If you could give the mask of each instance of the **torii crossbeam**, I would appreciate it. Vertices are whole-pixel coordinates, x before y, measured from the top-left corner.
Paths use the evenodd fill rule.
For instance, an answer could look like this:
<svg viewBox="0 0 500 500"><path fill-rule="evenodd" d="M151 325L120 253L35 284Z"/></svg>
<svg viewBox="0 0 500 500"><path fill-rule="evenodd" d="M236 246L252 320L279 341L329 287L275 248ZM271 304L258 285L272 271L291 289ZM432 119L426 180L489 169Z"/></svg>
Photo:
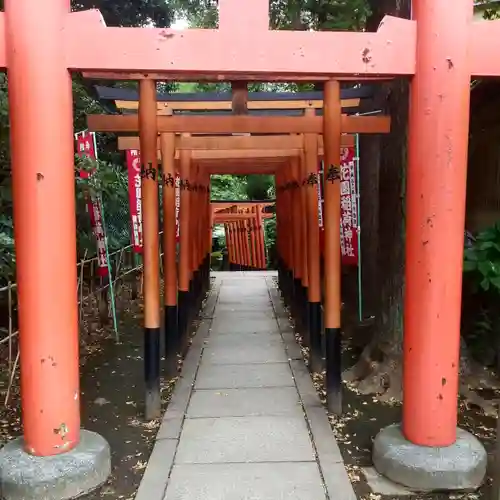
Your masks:
<svg viewBox="0 0 500 500"><path fill-rule="evenodd" d="M8 69L15 232L20 327L22 406L24 437L1 450L2 478L14 478L8 485L18 498L31 470L34 484L43 476L47 456L73 457L90 442L99 444L90 449L110 458L106 442L80 429L75 208L71 70L99 78L138 79L293 81L357 80L403 76L411 78L407 189L406 281L404 315L404 392L403 425L382 431L375 441L374 462L379 471L409 486L426 486L432 489L475 488L484 477L485 451L463 431L457 432L457 405L463 241L465 205L470 76L500 76L500 60L491 48L500 38L500 21L473 22L473 0L438 0L413 0L412 20L385 17L377 33L278 31L269 29L268 0L220 0L219 30L179 30L147 28L107 28L98 11L70 12L70 0L5 0L5 12L0 14L0 68ZM103 482L109 471L109 461L97 468L94 454L90 460L80 465L81 481L71 478L75 496ZM325 102L326 165L337 166L340 131L339 109L329 110ZM460 484L455 483L456 470L443 469L442 450L449 454L449 463L474 446L473 460L461 460ZM252 117L220 117L210 127L247 129ZM313 116L299 132L321 133L319 122ZM196 116L172 127L165 126L161 118L159 128L179 130L196 122ZM55 488L66 482L52 476L45 485ZM135 117L126 117L125 131L136 125ZM57 263L59 279L53 280L53 270L46 262ZM154 141L147 154L157 156ZM9 498L6 484L2 484L4 497ZM327 241L326 255L333 250ZM68 498L66 489L58 498ZM15 472L24 467L22 478ZM417 465L414 456L423 457Z"/></svg>

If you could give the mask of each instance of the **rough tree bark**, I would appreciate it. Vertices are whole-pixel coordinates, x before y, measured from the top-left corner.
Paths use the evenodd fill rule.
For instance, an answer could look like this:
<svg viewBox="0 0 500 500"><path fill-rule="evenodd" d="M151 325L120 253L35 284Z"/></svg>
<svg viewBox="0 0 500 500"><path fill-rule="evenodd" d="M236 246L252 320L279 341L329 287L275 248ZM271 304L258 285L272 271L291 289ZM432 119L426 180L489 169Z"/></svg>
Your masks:
<svg viewBox="0 0 500 500"><path fill-rule="evenodd" d="M383 136L365 139L361 144L361 216L363 261L366 313L375 316L372 336L356 364L344 372L343 377L346 382L354 383L362 394L378 394L381 401L402 400L402 351L403 329L404 262L405 254L405 186L406 182L409 82L400 78L379 87L373 105L390 115L392 120L391 133ZM497 385L486 369L471 360L464 342L461 341L461 375L460 392L470 403L482 407L486 413L494 413L493 405L478 396L472 389L485 385ZM372 15L367 24L367 31L375 31L385 14L410 19L411 0L371 0ZM370 212L376 205L379 212Z"/></svg>

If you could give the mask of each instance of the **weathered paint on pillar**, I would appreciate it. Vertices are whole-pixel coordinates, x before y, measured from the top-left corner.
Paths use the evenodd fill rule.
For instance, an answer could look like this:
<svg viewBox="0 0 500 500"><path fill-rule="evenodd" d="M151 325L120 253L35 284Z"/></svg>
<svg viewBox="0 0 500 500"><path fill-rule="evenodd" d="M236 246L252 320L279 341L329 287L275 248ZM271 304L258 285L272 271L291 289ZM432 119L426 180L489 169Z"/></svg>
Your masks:
<svg viewBox="0 0 500 500"><path fill-rule="evenodd" d="M456 437L463 247L465 211L470 85L470 69L468 63L468 32L473 13L473 2L469 0L455 0L452 9L448 0L419 0L413 2L413 15L417 22L417 61L416 74L411 85L407 187L406 272L404 331L404 388L403 431L407 439L415 444L429 446L446 446L452 444Z"/></svg>
<svg viewBox="0 0 500 500"><path fill-rule="evenodd" d="M186 331L188 325L189 295L191 274L190 263L190 246L191 242L190 219L190 193L187 188L186 182L189 181L191 165L191 152L188 150L180 150L180 167L179 167L181 183L180 200L180 213L179 217L180 231L180 245L178 271L179 275L178 284L178 322L181 340L181 349L183 349L185 341Z"/></svg>
<svg viewBox="0 0 500 500"><path fill-rule="evenodd" d="M262 216L262 207L259 203L256 208L257 218L257 237L260 259L260 267L265 270L267 267L267 263L265 243L264 234L264 226Z"/></svg>
<svg viewBox="0 0 500 500"><path fill-rule="evenodd" d="M140 80L139 85L139 132L141 149L142 179L143 252L144 298L144 322L145 327L144 352L144 364L146 393L145 414L147 421L159 417L161 410L160 383L160 293L159 216L158 178L160 173L158 167L156 115L157 111L156 94L156 82L152 80Z"/></svg>
<svg viewBox="0 0 500 500"><path fill-rule="evenodd" d="M338 81L329 81L325 83L324 94L323 132L324 142L324 225L324 267L325 290L324 318L326 354L326 385L328 409L337 414L342 414L341 348L341 257L340 234L340 177L341 113L340 87Z"/></svg>
<svg viewBox="0 0 500 500"><path fill-rule="evenodd" d="M175 180L176 176L175 165L175 134L161 134L160 143L162 160L163 184L163 248L164 254L163 258L164 276L164 322L165 356L168 374L174 374L177 370L177 355L179 347L178 315L177 304L178 282L177 276L176 235L176 193Z"/></svg>
<svg viewBox="0 0 500 500"><path fill-rule="evenodd" d="M19 305L20 352L22 413L26 452L40 456L56 455L71 450L79 441L80 421L76 246L74 159L71 78L66 66L62 29L69 10L69 0L42 2L24 0L5 0L7 54L9 69L10 130L17 276ZM54 279L54 268L51 262L57 266L58 279Z"/></svg>
<svg viewBox="0 0 500 500"><path fill-rule="evenodd" d="M307 233L308 259L308 273L309 285L308 289L309 329L311 356L311 362L310 367L313 372L318 372L322 370L321 305L320 256L318 210L318 177L317 173L318 161L318 134L304 134L304 142L306 181Z"/></svg>

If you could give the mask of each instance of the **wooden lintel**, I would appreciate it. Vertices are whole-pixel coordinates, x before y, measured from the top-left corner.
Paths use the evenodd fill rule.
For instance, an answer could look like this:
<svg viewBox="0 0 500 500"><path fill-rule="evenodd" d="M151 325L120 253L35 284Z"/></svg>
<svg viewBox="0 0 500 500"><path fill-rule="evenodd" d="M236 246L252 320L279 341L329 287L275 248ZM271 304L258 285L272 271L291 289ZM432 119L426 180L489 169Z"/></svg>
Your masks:
<svg viewBox="0 0 500 500"><path fill-rule="evenodd" d="M157 132L208 134L241 133L268 134L301 133L314 133L321 134L323 129L323 118L319 116L286 117L230 116L190 116L179 115L175 116L157 116ZM88 115L87 120L89 130L94 132L137 133L139 128L138 115ZM354 116L342 115L342 131L349 134L358 133L388 133L390 129L390 116Z"/></svg>
<svg viewBox="0 0 500 500"><path fill-rule="evenodd" d="M245 220L255 219L257 214L255 213L218 213L216 212L213 217L213 221L218 223L231 222ZM263 212L260 216L264 219L272 218L273 214Z"/></svg>
<svg viewBox="0 0 500 500"><path fill-rule="evenodd" d="M469 62L471 70L472 77L500 77L500 58L491 55L492 40L500 40L500 20L492 20L490 21L479 21L473 22L471 26L469 56Z"/></svg>
<svg viewBox="0 0 500 500"><path fill-rule="evenodd" d="M231 110L232 105L231 101L170 101L166 102L158 102L157 106L159 114L166 114L167 110L180 111L193 111L197 110L216 111L227 111ZM319 109L323 108L323 99L307 100L298 100L276 101L248 101L247 106L249 110L297 110L310 108ZM127 110L138 110L138 101L133 101L115 100L115 105L118 109ZM358 107L360 103L360 98L354 98L350 99L342 99L341 104L342 108L351 108Z"/></svg>
<svg viewBox="0 0 500 500"><path fill-rule="evenodd" d="M210 204L212 208L215 212L229 209L230 208L235 208L239 211L240 210L248 212L260 205L262 211L266 207L274 205L276 203L273 201L259 201L251 200L225 201L211 200Z"/></svg>
<svg viewBox="0 0 500 500"><path fill-rule="evenodd" d="M272 80L273 82L294 83L311 83L325 81L332 79L332 75L324 74L313 75L315 76L298 74L294 75L275 76L267 79L265 75L248 73L235 75L223 73L211 74L194 74L165 73L126 71L82 71L82 77L93 80L121 80L128 81L132 80L137 81L145 79L152 79L162 81L189 82L195 80L199 82L213 82L218 83L222 81L238 80L257 83L267 83ZM334 76L337 81L361 82L385 82L392 81L395 77L387 75L385 76L369 75L355 75L351 76Z"/></svg>
<svg viewBox="0 0 500 500"><path fill-rule="evenodd" d="M282 31L266 30L254 34L251 41L236 30L191 29L179 30L156 28L138 28L106 27L99 11L89 10L68 14L64 29L64 46L69 70L128 74L132 72L147 74L183 74L190 77L191 81L199 80L198 75L226 75L228 80L240 80L251 74L253 80L260 76L261 81L274 81L285 78L290 81L299 76L313 81L324 75L335 78L348 75L352 80L359 80L366 76L406 76L415 74L416 42L416 25L415 21L385 16L377 32L352 32ZM94 47L105 47L105 50L88 50L89 39ZM210 48L210 57L206 56L205 48Z"/></svg>
<svg viewBox="0 0 500 500"><path fill-rule="evenodd" d="M303 148L303 140L301 136L297 135L282 135L278 136L240 136L212 137L208 136L204 137L180 136L176 136L176 150L191 150L194 158L202 158L211 152L221 151L221 158L227 158L232 157L230 152L236 152L234 158L243 157L251 157L252 153L244 153L244 151L258 152L257 157L265 156L264 152L267 151L267 155L296 156ZM139 138L136 136L120 136L118 139L118 150L140 150ZM353 135L342 135L342 147L352 147L356 143ZM320 154L322 154L323 146L323 139L320 135L319 146ZM158 138L158 149L160 149L160 144ZM200 156L197 156L197 152L200 152Z"/></svg>

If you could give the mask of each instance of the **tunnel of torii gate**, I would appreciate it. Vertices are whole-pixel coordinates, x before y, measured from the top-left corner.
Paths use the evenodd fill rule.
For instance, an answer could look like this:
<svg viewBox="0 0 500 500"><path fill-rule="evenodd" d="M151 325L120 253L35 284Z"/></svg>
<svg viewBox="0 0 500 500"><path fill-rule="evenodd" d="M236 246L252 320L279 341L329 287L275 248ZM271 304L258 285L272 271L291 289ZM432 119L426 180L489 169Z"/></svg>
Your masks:
<svg viewBox="0 0 500 500"><path fill-rule="evenodd" d="M269 207L273 207L274 203L261 201L256 203L250 201L245 203L217 201L212 201L212 229L218 224L223 225L228 258L229 270L236 271L266 270L267 266L267 258L266 253L263 220L273 218L273 213L264 211Z"/></svg>
<svg viewBox="0 0 500 500"><path fill-rule="evenodd" d="M165 239L168 256L167 310L198 299L208 284L210 210L209 177L212 172L275 172L278 187L276 204L280 257L284 265L307 283L308 303L318 305L318 246L312 214L317 206L309 184L295 190L296 182L316 171L321 136L326 171L324 213L325 239L324 333L327 358L337 359L340 332L339 167L342 134L364 133L362 118L342 113L339 83L408 78L411 84L406 201L406 269L404 315L404 400L402 425L382 429L374 443L374 464L381 473L410 487L430 483L437 489L450 488L458 470L466 486L477 486L484 476L485 458L483 447L467 433L457 429L457 406L460 312L470 81L471 77L500 76L500 60L490 48L500 37L500 21L473 22L473 0L439 0L413 0L412 19L384 18L377 32L276 31L269 29L269 0L219 0L219 29L177 31L158 28L107 28L97 10L70 13L70 0L4 0L5 10L0 16L0 67L9 71L9 100L17 275L18 279L23 437L0 450L4 497L18 499L29 474L46 478L47 462L81 460L79 470L91 469L97 452L106 471L106 447L104 439L80 428L74 164L71 71L93 79L141 81L138 115L108 116L107 131L138 133L143 167L144 257L146 350L151 356L146 408L155 413L158 364L152 355L157 349L160 321L158 254L157 150L161 150L163 176L169 181L178 166L181 179L192 181L181 190L181 237L193 243L188 249L181 241L179 272L175 277L175 221L167 216ZM254 109L246 116L158 116L155 81L232 81L236 96L233 109L241 113L245 96L241 82L323 82L323 114L307 109L303 116L257 116ZM196 134L275 134L299 141L299 154L286 157L257 155L239 159L197 158L193 147L177 148L178 133L182 141L203 140ZM49 468L58 472L46 480L55 488L72 467ZM172 214L175 190L163 189L164 207ZM298 257L290 243L298 235L307 243ZM328 380L329 400L340 402L334 380ZM103 478L86 474L87 491ZM47 262L57 262L59 277L55 281ZM291 228L291 220L301 220L299 233ZM99 117L88 123L97 127Z"/></svg>

